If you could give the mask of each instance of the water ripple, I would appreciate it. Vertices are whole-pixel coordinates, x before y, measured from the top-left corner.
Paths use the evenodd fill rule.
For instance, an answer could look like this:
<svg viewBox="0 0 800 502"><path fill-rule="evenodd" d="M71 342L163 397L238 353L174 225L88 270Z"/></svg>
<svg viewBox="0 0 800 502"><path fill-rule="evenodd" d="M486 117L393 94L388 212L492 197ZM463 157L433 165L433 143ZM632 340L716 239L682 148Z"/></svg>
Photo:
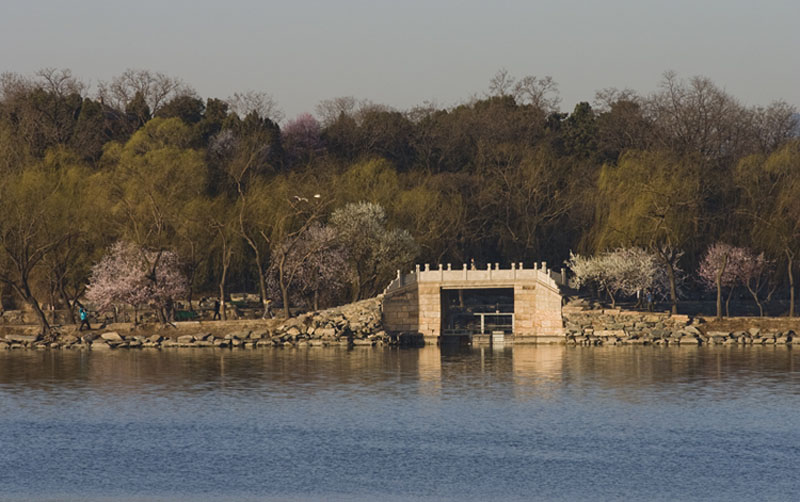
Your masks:
<svg viewBox="0 0 800 502"><path fill-rule="evenodd" d="M800 488L793 461L800 455L800 436L793 422L800 404L798 353L790 348L521 347L498 349L427 348L423 349L199 351L123 351L108 353L0 351L0 499L29 501L72 500L134 501L179 500L418 500L786 500Z"/></svg>

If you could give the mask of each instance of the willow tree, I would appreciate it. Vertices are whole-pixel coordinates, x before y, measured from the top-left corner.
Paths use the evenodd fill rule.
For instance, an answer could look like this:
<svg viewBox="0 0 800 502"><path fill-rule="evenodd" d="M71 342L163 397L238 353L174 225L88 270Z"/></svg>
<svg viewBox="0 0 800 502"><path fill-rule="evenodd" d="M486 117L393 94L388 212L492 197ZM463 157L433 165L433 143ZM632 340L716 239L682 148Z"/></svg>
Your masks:
<svg viewBox="0 0 800 502"><path fill-rule="evenodd" d="M798 253L800 253L800 141L795 140L769 155L753 155L742 160L738 165L735 172L736 183L740 193L740 211L747 216L751 225L751 233L757 246L774 256L781 256L785 259L787 279L789 287L789 317L795 316L795 269Z"/></svg>
<svg viewBox="0 0 800 502"><path fill-rule="evenodd" d="M466 254L465 243L471 242L469 213L467 205L467 195L460 190L458 185L448 183L437 175L432 176L417 172L412 172L407 179L415 178L417 184L406 189L397 194L397 202L394 214L389 216L390 221L400 227L408 230L420 247L422 255L430 257L432 263L441 263L448 257L455 261L463 261L469 258Z"/></svg>
<svg viewBox="0 0 800 502"><path fill-rule="evenodd" d="M74 214L75 202L65 190L67 170L43 164L34 164L0 176L0 273L0 281L10 286L33 311L40 326L42 334L48 334L51 328L32 285L35 276L42 269L45 258L81 230L82 220L76 219L68 225L64 224L63 216Z"/></svg>
<svg viewBox="0 0 800 502"><path fill-rule="evenodd" d="M184 206L199 197L205 189L206 170L202 153L189 147L193 136L190 129L177 118L165 119L156 118L150 121L141 129L135 133L125 145L114 144L107 149L103 162L112 166L109 182L112 188L109 195L114 203L112 213L121 229L123 238L150 249L164 248L173 244L176 227L181 224L181 213Z"/></svg>
<svg viewBox="0 0 800 502"><path fill-rule="evenodd" d="M668 279L672 313L677 313L679 261L685 249L694 245L694 240L700 229L700 210L703 203L700 164L695 158L660 152L637 152L626 153L616 166L604 165L599 175L595 202L597 219L590 235L589 246L599 251L615 247L636 245L647 247L657 254L665 268Z"/></svg>
<svg viewBox="0 0 800 502"><path fill-rule="evenodd" d="M77 156L63 149L55 149L46 155L45 164L50 172L58 173L59 188L52 201L60 209L47 216L50 228L67 230L61 243L43 257L43 273L50 295L49 303L54 307L60 302L67 311L71 322L75 322L75 307L86 288L86 281L92 264L98 260L108 242L112 241L116 230L110 226L104 216L108 214L107 198L100 196L106 189L105 177L83 164Z"/></svg>
<svg viewBox="0 0 800 502"><path fill-rule="evenodd" d="M111 189L106 193L111 207L111 222L116 225L118 237L136 244L138 249L156 251L142 254L142 259L149 264L150 271L148 275L154 283L160 260L164 252L179 249L182 240L196 235L192 228L197 224L190 218L198 209L190 207L203 196L206 185L207 171L203 153L190 147L193 137L191 129L177 118L163 119L157 118L151 120L131 137L124 145L112 144L106 150L102 162L109 165L107 183Z"/></svg>

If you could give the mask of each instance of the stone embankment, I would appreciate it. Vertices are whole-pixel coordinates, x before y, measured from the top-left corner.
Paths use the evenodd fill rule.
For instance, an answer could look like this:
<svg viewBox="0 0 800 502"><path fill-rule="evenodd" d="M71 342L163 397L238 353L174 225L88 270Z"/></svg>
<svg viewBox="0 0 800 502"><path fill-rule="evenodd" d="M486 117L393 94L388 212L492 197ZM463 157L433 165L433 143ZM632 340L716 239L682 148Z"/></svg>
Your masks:
<svg viewBox="0 0 800 502"><path fill-rule="evenodd" d="M784 345L789 344L800 345L800 336L796 335L794 330L787 327L765 326L757 326L764 321L758 318L751 318L743 322L754 324L750 327L738 329L724 329L725 325L718 326L699 317L693 318L683 315L672 315L662 312L651 312L629 311L618 309L588 309L579 305L568 305L562 308L565 328L565 342L569 345L703 345Z"/></svg>
<svg viewBox="0 0 800 502"><path fill-rule="evenodd" d="M192 348L196 347L237 348L272 347L343 346L365 346L398 344L403 341L398 337L389 335L381 329L381 298L374 298L336 308L304 314L284 321L269 320L261 321L243 321L192 322L176 323L176 327L165 327L121 325L112 325L109 329L90 332L77 332L74 326L65 327L48 338L29 333L7 333L0 336L0 349L28 348L43 349L84 349L101 350L127 348Z"/></svg>

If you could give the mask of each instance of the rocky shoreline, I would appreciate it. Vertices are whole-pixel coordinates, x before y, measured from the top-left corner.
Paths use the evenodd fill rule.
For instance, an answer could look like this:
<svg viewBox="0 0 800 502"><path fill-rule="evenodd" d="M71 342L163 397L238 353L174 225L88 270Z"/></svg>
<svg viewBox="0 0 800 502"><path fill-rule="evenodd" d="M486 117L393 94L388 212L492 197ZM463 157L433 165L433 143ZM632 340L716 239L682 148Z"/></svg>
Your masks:
<svg viewBox="0 0 800 502"><path fill-rule="evenodd" d="M610 335L603 333L598 334L568 335L565 342L569 345L690 345L696 346L703 345L800 345L800 338L793 331L783 332L763 332L758 328L751 328L747 331L730 332L720 331L709 331L705 333L693 326L688 326L678 331L665 333L661 330L630 335Z"/></svg>
<svg viewBox="0 0 800 502"><path fill-rule="evenodd" d="M0 349L80 349L103 350L129 348L222 348L345 346L376 346L405 344L411 342L411 338L387 333L381 329L381 298L374 298L336 308L304 314L281 322L272 320L240 322L236 321L176 323L176 327L113 325L108 329L82 333L77 331L75 326L63 327L54 331L50 337L27 333L18 334L8 333L0 336Z"/></svg>
<svg viewBox="0 0 800 502"><path fill-rule="evenodd" d="M161 349L178 348L215 348L219 349L281 347L377 346L418 345L422 342L421 335L410 333L388 333L382 327L382 296L343 306L305 314L285 320L186 321L169 326L154 324L113 324L104 329L81 333L76 325L57 326L49 337L45 337L32 332L33 326L3 326L0 330L0 350L21 349L52 349L103 350L145 348ZM564 323L564 344L587 346L628 345L691 346L714 345L800 345L800 325L785 318L742 318L719 323L702 318L658 312L646 312L616 309L595 309L579 304L568 304L562 308Z"/></svg>

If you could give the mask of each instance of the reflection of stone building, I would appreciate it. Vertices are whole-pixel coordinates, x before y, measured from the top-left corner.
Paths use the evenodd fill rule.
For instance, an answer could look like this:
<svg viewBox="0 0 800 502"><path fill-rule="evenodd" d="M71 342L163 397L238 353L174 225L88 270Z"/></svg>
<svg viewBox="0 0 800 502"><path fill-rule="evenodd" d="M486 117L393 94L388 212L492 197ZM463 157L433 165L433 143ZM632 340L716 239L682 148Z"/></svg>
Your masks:
<svg viewBox="0 0 800 502"><path fill-rule="evenodd" d="M548 345L544 346L515 346L513 350L513 369L516 377L522 377L560 381L564 369L564 361L565 351L564 347L557 345Z"/></svg>
<svg viewBox="0 0 800 502"><path fill-rule="evenodd" d="M441 353L437 347L421 347L417 350L418 356L418 367L417 369L419 381L419 391L421 394L434 396L440 394L442 382L442 370Z"/></svg>
<svg viewBox="0 0 800 502"><path fill-rule="evenodd" d="M404 275L398 272L398 276L386 289L383 304L383 323L387 331L419 333L428 341L437 341L440 336L503 333L513 335L514 342L552 342L563 341L563 325L561 311L562 298L558 284L563 282L563 274L552 273L544 263L527 269L521 264L512 264L511 269L500 269L497 263L480 270L463 265L462 269L452 269L450 264L431 270L428 264L422 270L419 264L413 272Z"/></svg>

